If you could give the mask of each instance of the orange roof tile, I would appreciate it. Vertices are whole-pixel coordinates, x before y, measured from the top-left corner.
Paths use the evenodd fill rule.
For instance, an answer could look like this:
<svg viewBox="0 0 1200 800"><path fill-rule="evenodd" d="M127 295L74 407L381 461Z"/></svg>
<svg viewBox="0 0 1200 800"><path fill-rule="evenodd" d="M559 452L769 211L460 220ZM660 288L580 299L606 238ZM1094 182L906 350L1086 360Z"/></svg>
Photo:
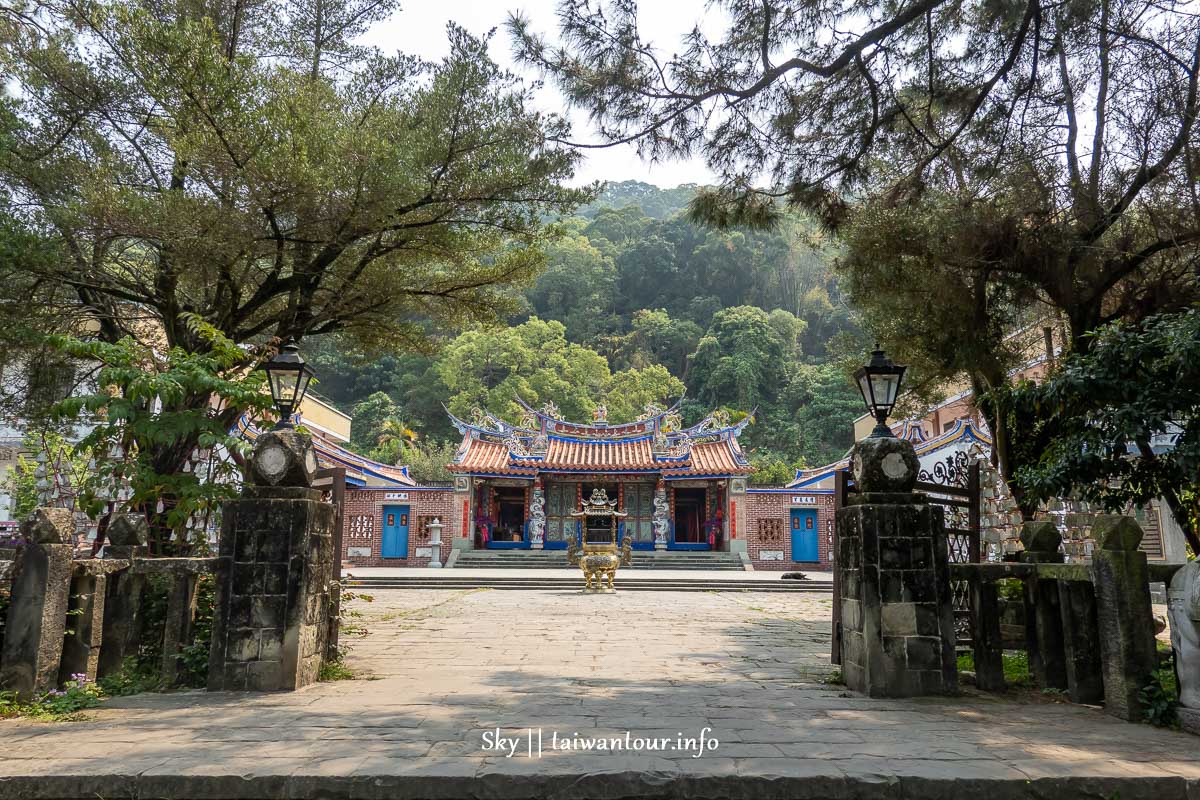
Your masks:
<svg viewBox="0 0 1200 800"><path fill-rule="evenodd" d="M463 442L467 449L461 458L455 463L450 465L451 471L488 473L511 472L532 474L533 470L509 469L509 449L502 443L467 437Z"/></svg>
<svg viewBox="0 0 1200 800"><path fill-rule="evenodd" d="M668 469L663 471L673 474L678 473L704 475L729 474L747 474L753 471L751 467L739 464L729 443L725 441L710 442L694 444L691 449L690 463L681 467Z"/></svg>
<svg viewBox="0 0 1200 800"><path fill-rule="evenodd" d="M506 444L468 436L463 441L464 451L449 468L454 472L496 474L533 475L540 471L659 471L670 476L740 474L748 474L753 468L740 463L735 451L737 445L725 440L693 445L689 457L657 460L648 437L629 440L607 441L592 441L561 437L551 438L545 456L511 456Z"/></svg>
<svg viewBox="0 0 1200 800"><path fill-rule="evenodd" d="M544 459L517 459L520 463L538 466L543 469L569 469L606 470L653 469L658 466L654 459L649 438L626 441L588 441L552 438Z"/></svg>

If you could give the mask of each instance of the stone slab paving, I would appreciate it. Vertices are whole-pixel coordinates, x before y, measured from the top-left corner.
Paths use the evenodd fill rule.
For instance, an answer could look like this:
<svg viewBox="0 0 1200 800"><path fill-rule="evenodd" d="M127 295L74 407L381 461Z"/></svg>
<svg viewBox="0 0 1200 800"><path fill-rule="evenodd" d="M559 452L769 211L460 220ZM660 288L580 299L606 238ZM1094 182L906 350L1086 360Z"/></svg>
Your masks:
<svg viewBox="0 0 1200 800"><path fill-rule="evenodd" d="M382 593L362 608L370 634L355 644L350 664L367 678L319 685L293 694L184 693L120 698L77 723L0 722L0 798L166 797L171 798L458 798L680 798L989 797L1200 798L1200 741L1185 734L1122 723L1095 709L1055 703L1019 703L987 697L901 701L872 701L827 684L829 597L759 593L629 593L603 597L551 591L529 592L412 590ZM517 741L512 756L488 747L497 730ZM666 749L624 750L628 739L666 739ZM576 737L594 740L592 749L556 750L551 743ZM598 750L599 737L617 742L618 749ZM703 754L689 741L709 738Z"/></svg>

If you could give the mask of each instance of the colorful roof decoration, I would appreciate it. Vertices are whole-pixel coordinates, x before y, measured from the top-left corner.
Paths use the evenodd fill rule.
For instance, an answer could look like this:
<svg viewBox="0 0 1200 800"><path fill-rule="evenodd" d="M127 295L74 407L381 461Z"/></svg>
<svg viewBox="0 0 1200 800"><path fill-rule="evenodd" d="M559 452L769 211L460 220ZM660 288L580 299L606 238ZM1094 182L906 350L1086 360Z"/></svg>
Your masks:
<svg viewBox="0 0 1200 800"><path fill-rule="evenodd" d="M348 485L359 487L413 487L418 484L408 475L408 466L390 466L356 454L326 437L318 431L314 431L312 436L314 449L320 466L326 468L344 467L346 471L346 481ZM262 431L244 415L238 422L239 432L249 441L255 441Z"/></svg>
<svg viewBox="0 0 1200 800"><path fill-rule="evenodd" d="M992 446L992 438L969 419L959 419L953 427L941 435L927 439L919 425L906 422L893 426L893 431L898 437L912 442L918 459L922 459L954 444L976 442L988 447ZM788 484L785 488L796 489L820 486L830 480L836 472L849 468L849 458L844 458L838 461L821 467L805 470L797 470L794 480Z"/></svg>
<svg viewBox="0 0 1200 800"><path fill-rule="evenodd" d="M540 472L587 473L660 473L667 478L731 476L753 472L736 439L754 415L731 425L727 412L716 411L694 427L683 429L679 410L681 399L669 408L650 403L636 421L609 425L605 406L598 406L590 424L566 421L552 402L538 410L518 398L523 414L516 426L480 409L474 409L468 422L449 414L454 425L464 437L449 470L461 474L533 476Z"/></svg>

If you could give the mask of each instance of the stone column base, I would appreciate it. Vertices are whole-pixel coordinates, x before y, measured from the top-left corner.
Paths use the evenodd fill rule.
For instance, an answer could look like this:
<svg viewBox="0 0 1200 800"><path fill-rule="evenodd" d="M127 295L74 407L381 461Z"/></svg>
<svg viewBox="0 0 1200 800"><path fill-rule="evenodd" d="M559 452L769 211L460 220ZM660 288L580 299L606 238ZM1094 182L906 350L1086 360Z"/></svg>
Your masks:
<svg viewBox="0 0 1200 800"><path fill-rule="evenodd" d="M540 542L532 542L529 549L536 550L542 550L544 547L544 543Z"/></svg>
<svg viewBox="0 0 1200 800"><path fill-rule="evenodd" d="M1186 732L1196 735L1200 735L1200 709L1195 709L1182 706L1177 706L1177 715L1180 722L1181 729Z"/></svg>
<svg viewBox="0 0 1200 800"><path fill-rule="evenodd" d="M654 547L655 551L665 551L667 548L667 544L664 542L655 542Z"/></svg>

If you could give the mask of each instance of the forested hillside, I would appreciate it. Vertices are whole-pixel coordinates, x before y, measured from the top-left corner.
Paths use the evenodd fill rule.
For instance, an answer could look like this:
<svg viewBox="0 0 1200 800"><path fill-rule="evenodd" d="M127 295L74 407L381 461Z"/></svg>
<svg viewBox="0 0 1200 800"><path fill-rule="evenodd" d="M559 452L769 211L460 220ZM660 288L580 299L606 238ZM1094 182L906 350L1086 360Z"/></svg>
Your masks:
<svg viewBox="0 0 1200 800"><path fill-rule="evenodd" d="M524 310L500 330L472 330L440 343L434 356L348 353L327 337L309 348L321 380L318 391L355 417L353 447L382 460L412 463L419 478L434 479L458 440L441 405L465 417L475 405L515 420L517 394L538 405L552 399L567 418L587 419L597 402L606 402L611 422L633 419L647 402L670 403L686 388L685 422L695 421L711 408L726 407L736 418L757 409L756 419L742 439L764 482L788 480L796 466L821 464L841 456L851 443L850 422L862 410L859 395L833 361L838 350L857 344L858 334L830 269L833 247L808 221L792 217L773 232L717 231L689 223L684 212L697 186L664 189L631 180L610 185L598 200L562 222L563 235L547 248L547 268L523 293Z"/></svg>

